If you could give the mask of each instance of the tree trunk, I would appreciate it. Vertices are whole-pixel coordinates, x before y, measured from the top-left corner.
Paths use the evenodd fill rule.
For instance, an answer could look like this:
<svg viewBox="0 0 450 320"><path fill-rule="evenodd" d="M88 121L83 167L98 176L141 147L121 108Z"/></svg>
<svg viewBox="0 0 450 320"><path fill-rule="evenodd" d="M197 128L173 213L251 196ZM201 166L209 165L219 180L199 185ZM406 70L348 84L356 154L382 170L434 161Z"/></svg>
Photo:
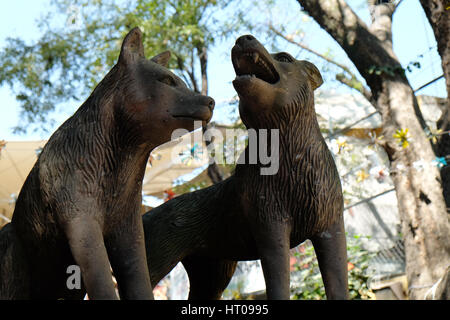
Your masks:
<svg viewBox="0 0 450 320"><path fill-rule="evenodd" d="M438 129L445 131L450 131L450 2L447 0L420 0L420 1L432 28L438 45L438 51L441 57L444 76L446 81L447 95L447 107L445 111L438 122ZM447 213L450 213L450 165L441 168L441 177L447 209ZM444 134L437 139L436 154L439 157L444 157L450 154L450 134ZM437 288L437 296L443 299L449 299L450 291L450 266L445 276Z"/></svg>
<svg viewBox="0 0 450 320"><path fill-rule="evenodd" d="M447 0L420 0L421 4L432 27L438 46L438 51L441 57L442 63L442 67L446 81L447 95L447 107L441 118L438 122L438 128L444 131L450 131L450 2ZM448 212L450 213L450 166L447 166L441 169L441 175L444 193ZM450 154L450 134L446 134L439 137L437 144L436 152L436 156L443 157Z"/></svg>
<svg viewBox="0 0 450 320"><path fill-rule="evenodd" d="M302 7L340 44L366 81L370 88L378 110L382 117L384 146L390 160L392 178L396 189L406 257L406 272L409 284L409 298L414 299L423 299L426 293L443 275L450 261L450 231L439 171L435 166L426 166L423 172L416 170L413 164L419 160L431 164L435 156L430 142L424 132L425 124L412 89L408 82L399 62L392 49L391 23L395 6L390 3L376 5L374 0L370 6L372 23L369 29L343 0L298 0ZM401 147L393 136L396 130L408 129L413 141L405 148Z"/></svg>
<svg viewBox="0 0 450 320"><path fill-rule="evenodd" d="M206 95L208 94L208 89L207 66L207 49L204 47L197 47L197 51L200 63L200 69L202 82L201 83L201 94ZM223 180L223 176L221 171L216 162L210 159L210 163L207 169L207 174L213 184L215 184ZM202 128L203 132L204 132L210 127L207 125ZM213 142L207 141L206 144L206 148Z"/></svg>

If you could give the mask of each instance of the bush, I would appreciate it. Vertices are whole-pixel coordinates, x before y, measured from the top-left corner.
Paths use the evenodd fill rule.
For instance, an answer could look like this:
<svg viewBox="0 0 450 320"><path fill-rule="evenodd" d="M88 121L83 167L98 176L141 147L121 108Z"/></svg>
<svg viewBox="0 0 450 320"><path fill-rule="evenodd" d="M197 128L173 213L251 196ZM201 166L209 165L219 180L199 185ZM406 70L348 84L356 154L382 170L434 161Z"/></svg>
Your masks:
<svg viewBox="0 0 450 320"><path fill-rule="evenodd" d="M294 269L291 273L291 299L296 299L315 300L326 299L325 291L314 250L309 240L299 247L300 252L297 252L293 255L298 259L294 265ZM371 259L375 254L368 251L362 248L362 236L347 237L348 269L349 299L376 299L374 294L367 284L371 273L369 270L369 263Z"/></svg>

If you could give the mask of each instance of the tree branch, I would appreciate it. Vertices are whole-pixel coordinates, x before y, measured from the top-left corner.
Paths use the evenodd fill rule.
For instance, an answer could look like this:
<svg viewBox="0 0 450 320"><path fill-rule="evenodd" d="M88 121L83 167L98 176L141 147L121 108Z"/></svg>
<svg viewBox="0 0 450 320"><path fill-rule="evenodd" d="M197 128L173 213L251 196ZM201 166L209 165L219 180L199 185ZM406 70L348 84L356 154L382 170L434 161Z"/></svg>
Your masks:
<svg viewBox="0 0 450 320"><path fill-rule="evenodd" d="M187 71L188 74L191 79L193 86L195 92L200 93L200 92L197 81L195 76L194 63L194 50L192 50L191 53L190 70L191 71Z"/></svg>
<svg viewBox="0 0 450 320"><path fill-rule="evenodd" d="M328 57L312 49L303 43L295 41L291 38L283 34L278 30L271 24L269 24L269 29L277 35L290 43L296 45L301 48L317 56L338 67L344 71L352 76L354 76L354 74L350 71L348 67L335 61Z"/></svg>
<svg viewBox="0 0 450 320"><path fill-rule="evenodd" d="M373 101L373 97L371 92L357 79L354 77L350 77L352 78L346 77L344 73L339 73L335 76L336 80L349 87L356 90L362 94L371 104L375 106L375 101Z"/></svg>
<svg viewBox="0 0 450 320"><path fill-rule="evenodd" d="M309 15L315 19L318 24L334 38L347 54L354 63L362 77L365 78L369 86L371 86L371 80L379 77L370 72L372 66L384 66L397 67L399 64L395 57L390 54L384 47L381 41L371 32L367 26L355 13L347 4L344 0L296 0ZM377 85L377 81L373 81L372 85Z"/></svg>
<svg viewBox="0 0 450 320"><path fill-rule="evenodd" d="M395 7L394 12L396 10L403 1L404 0L399 0L395 5Z"/></svg>
<svg viewBox="0 0 450 320"><path fill-rule="evenodd" d="M189 85L189 84L193 91L198 92L197 81L196 83L195 75L187 68L185 66L184 60L179 56L175 54L178 69L182 72L181 76L182 76L184 81ZM189 77L189 79L185 77L184 71Z"/></svg>
<svg viewBox="0 0 450 320"><path fill-rule="evenodd" d="M184 82L186 83L188 87L194 91L195 91L193 87L192 89L191 79L187 77L185 73L189 73L188 72L187 70L181 70L181 74L180 74Z"/></svg>
<svg viewBox="0 0 450 320"><path fill-rule="evenodd" d="M359 81L354 73L352 73L348 67L312 49L303 43L295 41L291 38L287 36L282 33L271 24L269 24L269 29L278 36L282 38L292 44L296 45L309 52L338 67L350 76L349 78L343 73L336 74L336 80L347 86L360 92L369 102L375 106L371 92L364 85L361 81Z"/></svg>
<svg viewBox="0 0 450 320"><path fill-rule="evenodd" d="M203 46L198 46L197 49L197 53L200 63L200 67L202 83L201 82L202 87L201 94L206 95L207 95L208 91L207 67L207 50L208 49Z"/></svg>

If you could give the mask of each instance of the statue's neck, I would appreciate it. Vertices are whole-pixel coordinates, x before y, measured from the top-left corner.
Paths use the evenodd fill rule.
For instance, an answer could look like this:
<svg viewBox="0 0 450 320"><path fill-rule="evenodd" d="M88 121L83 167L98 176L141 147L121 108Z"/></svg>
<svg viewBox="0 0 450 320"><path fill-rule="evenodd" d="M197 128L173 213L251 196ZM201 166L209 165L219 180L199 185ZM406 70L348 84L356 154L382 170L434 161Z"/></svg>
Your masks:
<svg viewBox="0 0 450 320"><path fill-rule="evenodd" d="M278 112L271 115L252 128L248 128L249 134L249 143L252 134L254 139L256 138L258 147L262 145L267 145L269 149L273 143L277 143L279 148L279 153L280 157L290 157L304 149L304 148L323 140L314 107L313 101L311 101L309 106L303 107L293 106L284 108ZM246 148L249 149L251 145Z"/></svg>

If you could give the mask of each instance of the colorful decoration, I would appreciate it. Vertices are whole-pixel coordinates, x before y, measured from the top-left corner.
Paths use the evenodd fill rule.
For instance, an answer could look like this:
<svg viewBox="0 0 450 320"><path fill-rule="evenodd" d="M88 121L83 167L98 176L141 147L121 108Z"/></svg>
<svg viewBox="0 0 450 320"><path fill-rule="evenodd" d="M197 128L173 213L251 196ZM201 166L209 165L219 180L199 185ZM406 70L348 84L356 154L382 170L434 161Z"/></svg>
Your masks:
<svg viewBox="0 0 450 320"><path fill-rule="evenodd" d="M370 176L374 176L376 180L380 183L384 182L384 181L389 175L387 168L381 166L377 166L370 169L369 174Z"/></svg>
<svg viewBox="0 0 450 320"><path fill-rule="evenodd" d="M339 139L332 139L330 142L330 148L334 154L341 154L352 149L345 138L341 137L337 138Z"/></svg>
<svg viewBox="0 0 450 320"><path fill-rule="evenodd" d="M148 162L151 168L152 166L153 168L153 163L154 159L153 155L150 155L148 161Z"/></svg>
<svg viewBox="0 0 450 320"><path fill-rule="evenodd" d="M411 167L412 167L418 171L425 171L429 169L434 166L436 166L440 169L446 166L450 163L450 155L446 155L448 156L441 157L437 157L433 160L430 162L428 162L422 159L420 159L412 163ZM403 164L397 164L395 171L400 172L405 172L407 168L408 167ZM393 171L395 170L390 170Z"/></svg>
<svg viewBox="0 0 450 320"><path fill-rule="evenodd" d="M191 145L188 145L187 149L179 153L179 155L181 158L182 163L188 166L193 162L191 161L197 160L197 161L201 160L201 156L203 153L203 149L197 144L199 143L195 143L191 148Z"/></svg>
<svg viewBox="0 0 450 320"><path fill-rule="evenodd" d="M167 284L163 283L165 284L158 283L153 290L154 299L157 300L168 300L167 294L168 290L168 288Z"/></svg>
<svg viewBox="0 0 450 320"><path fill-rule="evenodd" d="M426 132L428 135L428 139L432 139L430 140L432 141L434 145L435 144L437 143L437 136L442 135L440 134L444 131L441 129L439 129L434 132L430 131Z"/></svg>
<svg viewBox="0 0 450 320"><path fill-rule="evenodd" d="M357 177L357 180L356 180L358 183L364 181L366 179L370 176L365 170L360 170L356 173Z"/></svg>
<svg viewBox="0 0 450 320"><path fill-rule="evenodd" d="M346 140L347 139L344 139L340 137L336 140L336 141L338 148L339 151L338 152L339 154L342 150L343 151L349 148L349 146Z"/></svg>
<svg viewBox="0 0 450 320"><path fill-rule="evenodd" d="M448 163L447 164L447 160L446 158L448 157L437 157L431 162L435 163L435 164L439 169L447 165Z"/></svg>
<svg viewBox="0 0 450 320"><path fill-rule="evenodd" d="M344 203L350 203L352 199L359 201L359 199L370 197L366 189L362 190L361 186L356 186L355 183L359 184L368 179L376 179L378 183L382 184L386 183L392 185L392 181L387 180L390 175L395 173L402 174L414 170L419 174L425 174L438 168L438 170L450 165L450 155L443 156L429 159L418 159L412 162L392 164L388 165L388 158L377 156L374 152L379 151L378 146L384 147L385 139L383 135L377 136L377 130L370 130L365 134L369 141L362 142L365 144L362 149L360 143L353 144L352 141L342 137L338 137L331 139L328 145L339 167L347 172L341 175L341 181L343 185ZM401 128L396 130L392 136L401 148L406 149L409 145L414 143L414 139L411 135L408 128ZM441 129L425 129L426 136L431 142L435 144L439 142L439 137L448 134L450 137L450 130L444 131ZM351 206L348 211L351 216L353 215ZM355 148L356 152L346 152ZM361 137L354 135L359 140L363 139Z"/></svg>
<svg viewBox="0 0 450 320"><path fill-rule="evenodd" d="M397 139L399 144L402 148L406 148L409 146L410 142L410 136L408 132L410 130L407 128L403 129L403 128L399 130L398 131L397 129L395 134L393 134L393 137Z"/></svg>
<svg viewBox="0 0 450 320"><path fill-rule="evenodd" d="M355 268L355 265L353 263L349 262L347 264L348 271L350 271Z"/></svg>
<svg viewBox="0 0 450 320"><path fill-rule="evenodd" d="M156 153L151 153L149 159L148 158L148 162L151 168L152 166L153 168L153 161L155 160L159 160L163 157L160 154Z"/></svg>
<svg viewBox="0 0 450 320"><path fill-rule="evenodd" d="M290 256L290 270L291 272L296 270L297 261L296 257L292 256Z"/></svg>
<svg viewBox="0 0 450 320"><path fill-rule="evenodd" d="M164 191L164 201L166 202L174 198L175 197L175 193L171 190L173 189L169 189Z"/></svg>

